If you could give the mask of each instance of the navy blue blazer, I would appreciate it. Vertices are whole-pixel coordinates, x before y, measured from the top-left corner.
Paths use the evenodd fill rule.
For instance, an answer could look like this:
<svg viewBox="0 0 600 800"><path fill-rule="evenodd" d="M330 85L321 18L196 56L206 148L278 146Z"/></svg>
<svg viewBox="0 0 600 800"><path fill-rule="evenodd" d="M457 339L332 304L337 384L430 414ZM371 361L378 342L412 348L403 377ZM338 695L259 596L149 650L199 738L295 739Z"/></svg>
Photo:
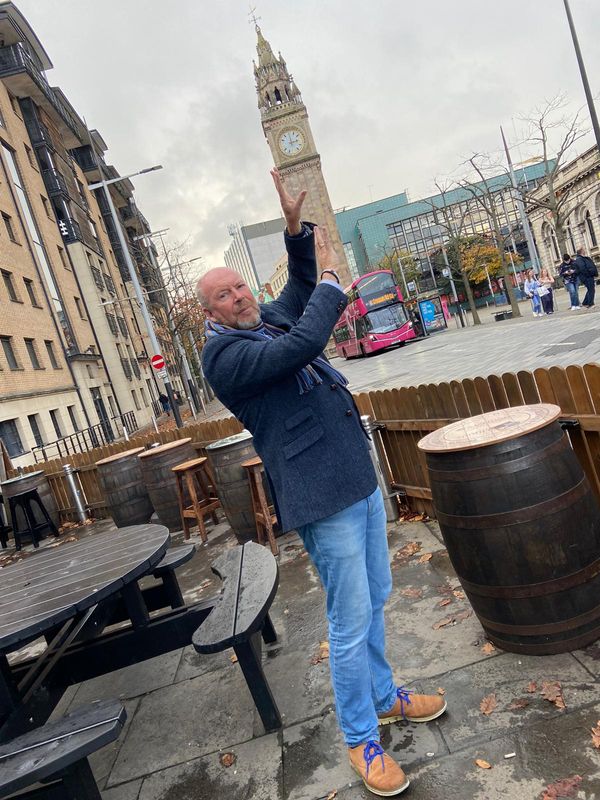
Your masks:
<svg viewBox="0 0 600 800"><path fill-rule="evenodd" d="M260 306L261 317L266 322L289 332L270 341L255 332L231 330L208 339L202 351L203 371L219 399L253 435L255 449L265 465L273 493L277 515L284 531L327 517L370 495L377 485L366 436L351 394L345 388L326 380L301 396L295 374L322 353L341 313L347 304L347 298L335 286L324 283L316 285L317 273L313 234L291 238L285 233L289 267L288 283L277 300Z"/></svg>

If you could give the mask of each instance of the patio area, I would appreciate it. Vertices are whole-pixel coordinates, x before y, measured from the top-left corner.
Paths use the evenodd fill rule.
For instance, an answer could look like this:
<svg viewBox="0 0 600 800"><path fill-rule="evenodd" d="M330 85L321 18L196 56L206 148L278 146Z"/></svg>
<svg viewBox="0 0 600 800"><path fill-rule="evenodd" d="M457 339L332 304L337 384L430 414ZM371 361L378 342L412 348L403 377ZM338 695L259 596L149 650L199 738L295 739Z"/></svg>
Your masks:
<svg viewBox="0 0 600 800"><path fill-rule="evenodd" d="M599 735L594 746L592 731L600 719L600 643L570 654L534 658L500 652L487 643L453 572L436 523L415 516L388 528L395 588L387 608L388 652L398 680L429 692L445 692L449 709L441 719L422 725L399 723L382 729L382 744L399 760L412 781L405 797L426 800L486 800L600 796ZM322 589L297 536L290 534L280 538L280 587L270 613L280 641L264 649L264 668L284 721L282 731L265 735L239 666L232 661L232 650L209 656L198 655L191 646L74 687L65 694L54 716L98 698L120 698L129 716L120 738L89 759L106 800L206 800L214 798L269 800L350 799L372 797L350 769L335 718L325 643L327 636ZM206 548L193 536L199 552L177 572L187 602L210 597L219 591L220 581L209 571L212 560L237 542L224 522L211 530ZM113 527L108 519L62 534L80 536Z"/></svg>

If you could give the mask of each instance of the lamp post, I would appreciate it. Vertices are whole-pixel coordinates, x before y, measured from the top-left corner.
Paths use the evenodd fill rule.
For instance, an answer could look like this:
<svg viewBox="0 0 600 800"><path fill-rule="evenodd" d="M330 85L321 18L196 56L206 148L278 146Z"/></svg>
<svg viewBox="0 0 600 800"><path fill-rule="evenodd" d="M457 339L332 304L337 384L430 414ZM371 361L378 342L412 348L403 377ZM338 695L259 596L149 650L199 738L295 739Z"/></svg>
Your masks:
<svg viewBox="0 0 600 800"><path fill-rule="evenodd" d="M133 173L108 180L103 179L87 186L91 190L102 189L111 214L118 238L127 266L129 274L142 315L145 322L154 354L160 355L160 347L154 330L153 323L145 302L137 275L113 201L108 187L112 184L133 177L161 169L163 165L156 165ZM177 427L184 427L175 398L168 371L165 369L161 375L171 406Z"/></svg>
<svg viewBox="0 0 600 800"><path fill-rule="evenodd" d="M563 0L575 51L586 98L597 146L600 153L600 127L596 111L593 97L588 80L573 20L570 9L568 0Z"/></svg>

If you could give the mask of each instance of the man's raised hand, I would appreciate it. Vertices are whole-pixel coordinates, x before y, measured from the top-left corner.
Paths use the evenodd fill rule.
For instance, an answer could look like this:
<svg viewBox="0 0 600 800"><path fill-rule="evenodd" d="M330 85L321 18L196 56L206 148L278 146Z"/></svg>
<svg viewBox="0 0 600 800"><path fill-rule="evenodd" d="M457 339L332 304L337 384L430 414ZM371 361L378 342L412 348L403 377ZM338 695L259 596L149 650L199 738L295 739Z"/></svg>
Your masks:
<svg viewBox="0 0 600 800"><path fill-rule="evenodd" d="M316 225L313 230L315 241L315 250L318 264L321 271L327 269L337 270L338 264L338 258L331 241L327 228L322 228ZM327 275L323 277L327 278Z"/></svg>
<svg viewBox="0 0 600 800"><path fill-rule="evenodd" d="M286 222L288 234L295 235L301 232L301 210L307 191L303 190L294 198L288 193L283 184L281 176L276 168L272 168L271 173L280 201L281 206Z"/></svg>

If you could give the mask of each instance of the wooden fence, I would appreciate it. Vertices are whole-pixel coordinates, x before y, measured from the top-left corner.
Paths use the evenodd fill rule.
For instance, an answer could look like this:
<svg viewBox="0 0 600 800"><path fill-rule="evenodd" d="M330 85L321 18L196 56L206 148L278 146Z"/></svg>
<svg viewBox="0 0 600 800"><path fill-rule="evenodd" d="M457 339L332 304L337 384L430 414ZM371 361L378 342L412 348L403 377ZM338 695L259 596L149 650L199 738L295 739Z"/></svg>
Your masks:
<svg viewBox="0 0 600 800"><path fill-rule="evenodd" d="M441 383L364 393L354 396L359 410L385 426L380 433L387 458L391 485L405 493L410 508L434 515L424 454L416 446L424 435L453 421L486 412L530 403L547 402L560 406L571 442L596 494L600 500L600 365L590 364L583 366L557 367ZM106 506L98 483L95 462L112 454L156 442L163 443L190 436L194 443L212 441L240 432L243 426L234 418L230 417L157 434L153 433L131 438L129 442L114 443L85 453L30 466L26 471L44 469L49 479L55 498L64 518L70 518L74 511L62 469L63 463L70 463L78 469L88 508L98 517L106 515Z"/></svg>

